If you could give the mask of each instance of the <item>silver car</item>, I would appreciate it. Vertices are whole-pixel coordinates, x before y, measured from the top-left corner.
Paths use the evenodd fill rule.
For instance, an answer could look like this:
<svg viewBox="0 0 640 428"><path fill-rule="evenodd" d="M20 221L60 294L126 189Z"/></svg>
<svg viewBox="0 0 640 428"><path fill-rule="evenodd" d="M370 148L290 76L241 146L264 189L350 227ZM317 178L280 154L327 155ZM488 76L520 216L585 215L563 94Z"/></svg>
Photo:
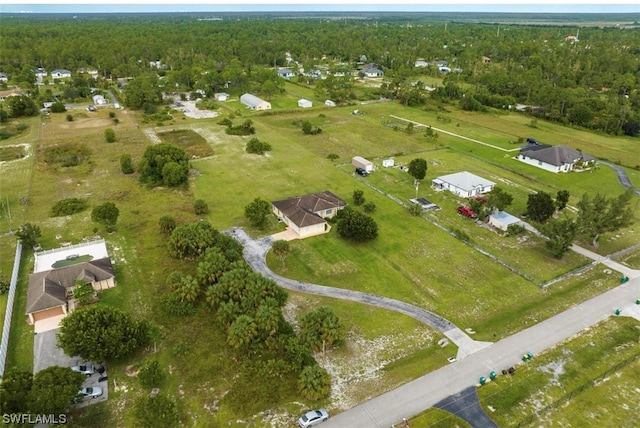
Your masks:
<svg viewBox="0 0 640 428"><path fill-rule="evenodd" d="M298 419L298 423L301 428L305 428L314 426L322 422L326 421L329 417L328 412L324 409L317 410L313 410L308 412L302 416Z"/></svg>
<svg viewBox="0 0 640 428"><path fill-rule="evenodd" d="M102 396L103 392L102 388L98 386L93 386L91 387L81 388L78 392L76 396L73 401L74 403L78 403L83 401L87 399L93 399Z"/></svg>
<svg viewBox="0 0 640 428"><path fill-rule="evenodd" d="M86 363L71 367L73 371L81 373L88 377L90 377L94 372L94 368L93 364L89 363Z"/></svg>

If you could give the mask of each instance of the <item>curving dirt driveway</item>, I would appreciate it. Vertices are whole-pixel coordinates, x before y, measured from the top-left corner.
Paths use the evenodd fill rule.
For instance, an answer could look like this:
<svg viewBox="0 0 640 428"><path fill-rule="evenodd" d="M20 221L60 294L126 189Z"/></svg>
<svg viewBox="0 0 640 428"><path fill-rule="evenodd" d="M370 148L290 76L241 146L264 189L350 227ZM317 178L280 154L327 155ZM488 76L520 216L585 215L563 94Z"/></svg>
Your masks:
<svg viewBox="0 0 640 428"><path fill-rule="evenodd" d="M273 242L273 238L267 237L256 240L247 235L243 228L233 228L224 232L244 245L243 255L245 259L252 267L256 271L276 281L278 285L286 289L358 302L395 311L411 317L430 326L443 334L458 346L457 360L463 358L490 345L492 343L475 341L459 328L448 320L436 314L408 303L386 297L357 291L331 287L303 282L281 276L270 270L266 263L266 256Z"/></svg>

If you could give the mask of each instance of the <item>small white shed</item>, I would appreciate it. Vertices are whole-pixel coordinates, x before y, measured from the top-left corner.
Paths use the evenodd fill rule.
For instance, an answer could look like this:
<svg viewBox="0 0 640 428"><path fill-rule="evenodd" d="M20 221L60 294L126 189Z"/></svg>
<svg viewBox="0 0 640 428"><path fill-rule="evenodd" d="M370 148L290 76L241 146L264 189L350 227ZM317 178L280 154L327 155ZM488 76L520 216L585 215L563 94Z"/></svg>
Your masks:
<svg viewBox="0 0 640 428"><path fill-rule="evenodd" d="M391 167L393 167L395 164L394 159L390 158L391 159L386 159L382 161L382 166L386 168Z"/></svg>
<svg viewBox="0 0 640 428"><path fill-rule="evenodd" d="M311 108L312 106L312 101L304 99L300 99L299 101L298 99L298 107L303 108Z"/></svg>
<svg viewBox="0 0 640 428"><path fill-rule="evenodd" d="M215 93L214 96L215 100L223 102L228 100L229 98L229 94L225 93Z"/></svg>
<svg viewBox="0 0 640 428"><path fill-rule="evenodd" d="M522 221L518 218L506 212L502 211L497 211L489 216L489 224L501 230L506 231L510 225L517 224L523 226Z"/></svg>
<svg viewBox="0 0 640 428"><path fill-rule="evenodd" d="M336 107L336 103L334 101L330 100L326 100L325 102L325 106L334 107Z"/></svg>
<svg viewBox="0 0 640 428"><path fill-rule="evenodd" d="M359 156L356 156L352 158L352 165L357 168L361 168L367 171L368 172L373 172L375 168L374 163L364 158Z"/></svg>

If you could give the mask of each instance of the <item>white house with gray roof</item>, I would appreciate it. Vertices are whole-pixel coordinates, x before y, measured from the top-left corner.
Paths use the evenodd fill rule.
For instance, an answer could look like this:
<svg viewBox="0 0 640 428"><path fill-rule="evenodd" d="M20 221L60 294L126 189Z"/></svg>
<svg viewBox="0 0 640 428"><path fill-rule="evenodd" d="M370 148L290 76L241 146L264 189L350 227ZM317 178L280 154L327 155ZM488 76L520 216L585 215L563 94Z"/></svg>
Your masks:
<svg viewBox="0 0 640 428"><path fill-rule="evenodd" d="M525 147L520 151L516 159L520 161L554 173L563 172L569 172L578 169L590 169L595 163L595 158L570 147L561 145L557 146L551 146L543 144L533 144Z"/></svg>
<svg viewBox="0 0 640 428"><path fill-rule="evenodd" d="M251 109L256 110L267 110L271 109L271 104L268 102L254 95L248 93L244 93L240 98L241 103Z"/></svg>
<svg viewBox="0 0 640 428"><path fill-rule="evenodd" d="M438 177L432 180L432 188L436 190L447 190L463 198L468 198L490 192L492 190L496 183L488 180L466 171L463 171Z"/></svg>

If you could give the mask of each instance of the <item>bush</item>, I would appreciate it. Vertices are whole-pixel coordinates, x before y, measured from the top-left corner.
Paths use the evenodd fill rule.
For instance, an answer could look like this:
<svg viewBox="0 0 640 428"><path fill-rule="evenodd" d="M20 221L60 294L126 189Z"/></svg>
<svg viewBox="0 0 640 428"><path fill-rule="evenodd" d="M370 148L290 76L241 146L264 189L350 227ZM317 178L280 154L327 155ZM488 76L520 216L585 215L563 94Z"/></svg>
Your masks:
<svg viewBox="0 0 640 428"><path fill-rule="evenodd" d="M69 114L66 116L66 120L70 122L72 122L74 119L73 115Z"/></svg>
<svg viewBox="0 0 640 428"><path fill-rule="evenodd" d="M331 388L331 378L325 369L317 365L311 365L305 367L301 373L298 382L298 387L302 396L310 400L316 401L329 396Z"/></svg>
<svg viewBox="0 0 640 428"><path fill-rule="evenodd" d="M123 154L122 156L121 154L120 161L121 169L124 174L131 174L135 172L132 160L131 155L127 154Z"/></svg>
<svg viewBox="0 0 640 428"><path fill-rule="evenodd" d="M178 295L174 292L171 292L164 295L161 300L161 305L163 310L168 314L174 316L185 316L192 315L195 311L195 307L191 302L185 301L181 301Z"/></svg>
<svg viewBox="0 0 640 428"><path fill-rule="evenodd" d="M332 161L333 161L339 158L339 155L335 154L336 153L332 153L328 155L327 158L328 159Z"/></svg>
<svg viewBox="0 0 640 428"><path fill-rule="evenodd" d="M249 153L263 155L266 151L271 151L271 147L268 143L262 142L257 138L253 138L247 143L246 150Z"/></svg>
<svg viewBox="0 0 640 428"><path fill-rule="evenodd" d="M47 147L44 152L44 159L46 163L57 163L64 167L76 166L81 164L87 160L90 154L90 149L83 145L75 144L66 144L66 145Z"/></svg>
<svg viewBox="0 0 640 428"><path fill-rule="evenodd" d="M112 128L106 128L104 132L104 136L107 143L112 143L116 141L116 137L115 132Z"/></svg>
<svg viewBox="0 0 640 428"><path fill-rule="evenodd" d="M208 214L209 210L207 203L202 199L199 199L194 202L194 211L196 215L203 215Z"/></svg>
<svg viewBox="0 0 640 428"><path fill-rule="evenodd" d="M364 212L370 214L375 212L376 210L376 206L373 202L369 202L363 205Z"/></svg>
<svg viewBox="0 0 640 428"><path fill-rule="evenodd" d="M149 389L160 386L165 376L164 372L160 366L159 362L156 360L146 360L142 366L138 373L138 379L142 387Z"/></svg>
<svg viewBox="0 0 640 428"><path fill-rule="evenodd" d="M114 111L110 111L109 113L109 117L113 119L114 118L116 117L116 113Z"/></svg>
<svg viewBox="0 0 640 428"><path fill-rule="evenodd" d="M60 113L65 112L67 111L65 106L64 103L60 102L54 102L51 106L51 112L54 113Z"/></svg>
<svg viewBox="0 0 640 428"><path fill-rule="evenodd" d="M176 227L176 222L174 218L169 215L165 215L160 218L159 223L161 232L165 234L170 234Z"/></svg>
<svg viewBox="0 0 640 428"><path fill-rule="evenodd" d="M66 198L68 199L63 199L55 203L51 209L49 215L51 217L70 215L80 212L84 210L88 207L88 202L86 199L74 198Z"/></svg>

